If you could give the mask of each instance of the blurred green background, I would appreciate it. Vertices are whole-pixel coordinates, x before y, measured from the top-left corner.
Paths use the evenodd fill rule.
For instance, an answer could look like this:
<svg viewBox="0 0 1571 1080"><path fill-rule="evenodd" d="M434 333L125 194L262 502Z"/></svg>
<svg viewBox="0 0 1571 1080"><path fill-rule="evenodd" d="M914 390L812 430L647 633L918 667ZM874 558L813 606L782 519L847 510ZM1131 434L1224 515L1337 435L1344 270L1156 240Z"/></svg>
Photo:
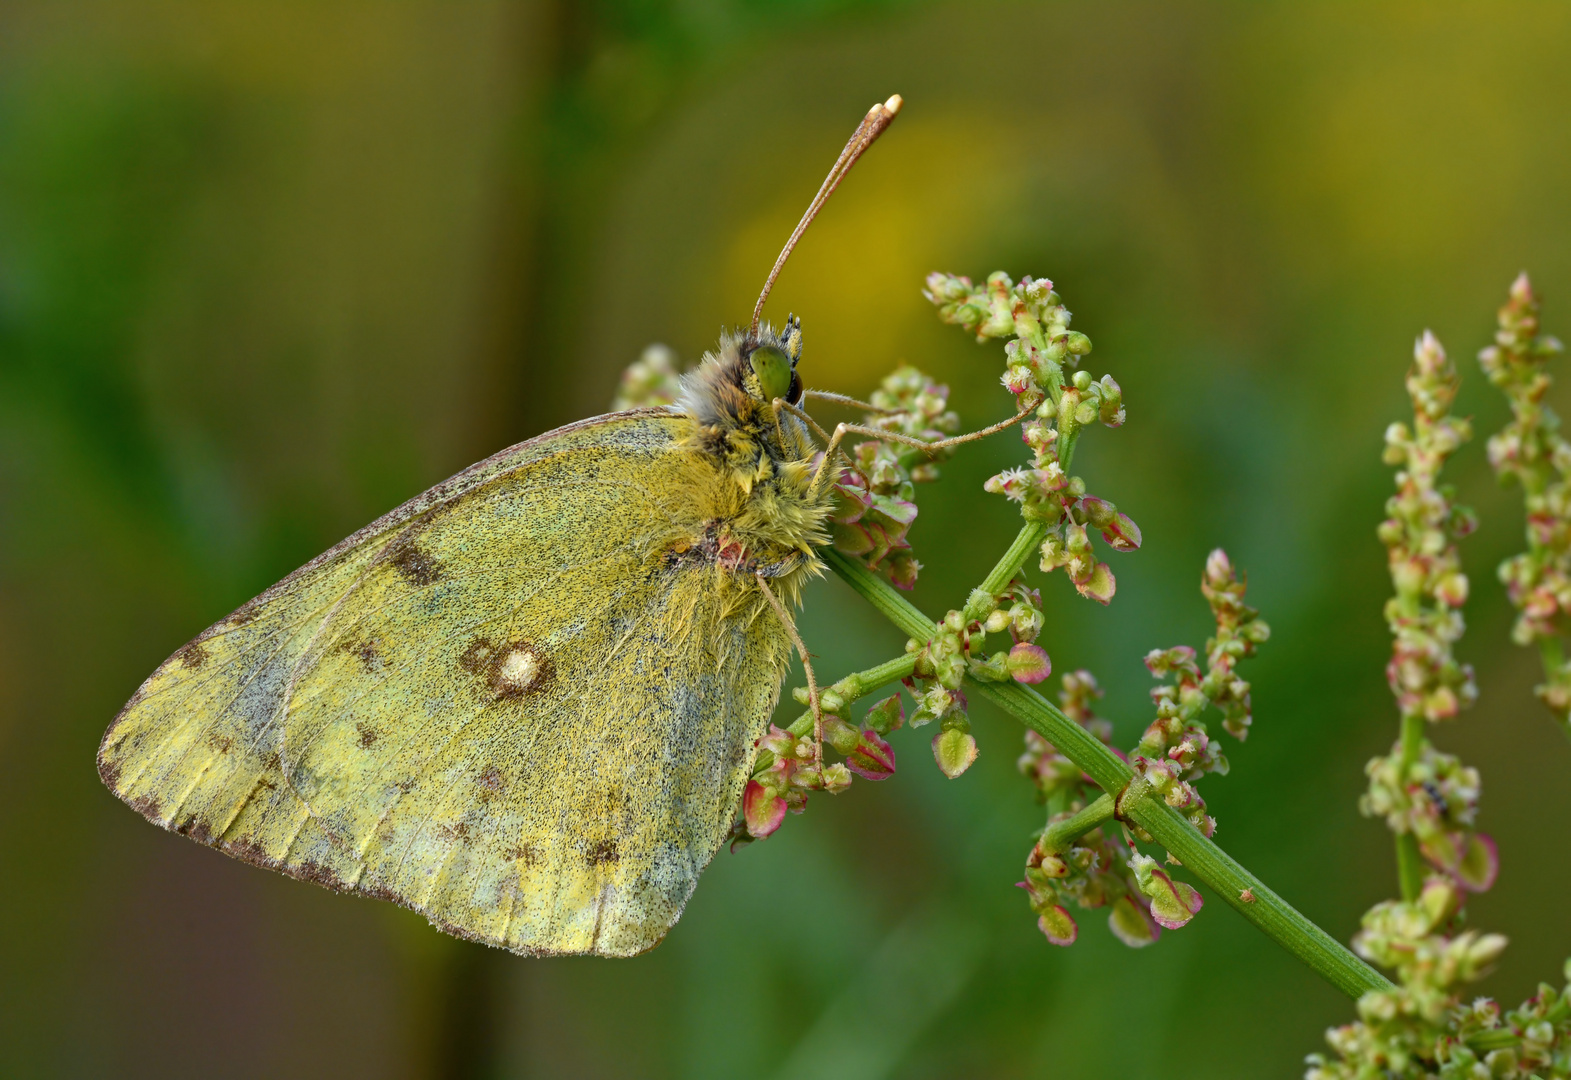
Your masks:
<svg viewBox="0 0 1571 1080"><path fill-rule="evenodd" d="M1207 613L1197 587L1205 551L1225 544L1276 634L1254 663L1255 734L1204 787L1228 850L1344 941L1367 906L1395 891L1389 835L1355 811L1364 761L1395 736L1384 665L1381 431L1407 410L1401 383L1415 334L1432 326L1457 358L1481 436L1504 418L1473 362L1514 273L1527 267L1547 299L1546 328L1571 336L1571 9L1562 3L998 4L847 0L252 2L239 0L9 0L0 18L0 1073L19 1076L1290 1077L1352 1006L1218 902L1149 950L1126 950L1090 912L1072 950L1048 946L1013 886L1041 813L1014 767L1019 727L978 706L979 764L952 783L929 764L926 733L899 732L900 775L814 804L767 843L718 858L667 943L637 961L527 960L446 938L409 913L269 875L150 827L101 788L92 763L102 729L147 673L197 631L373 517L494 449L606 407L621 367L654 339L693 359L748 312L761 277L843 139L869 104L899 90L907 109L808 235L770 304L804 316L810 383L861 395L902 358L947 379L968 423L1007 416L998 351L937 322L918 290L927 271L1050 275L1096 346L1089 366L1125 387L1128 426L1086 436L1076 469L1143 526L1144 550L1112 558L1120 593L1108 610L1076 598L1061 574L1044 582L1055 667L1093 669L1126 746L1149 719L1146 649L1205 640ZM1499 840L1504 872L1469 915L1513 944L1482 990L1517 1002L1570 953L1571 750L1532 697L1536 657L1513 647L1493 565L1522 543L1517 494L1496 490L1478 439L1450 472L1484 524L1463 550L1476 587L1461 653L1478 666L1482 703L1438 739L1484 770L1483 827ZM1004 437L965 452L921 498L918 604L935 613L957 604L1013 535L1018 518L979 483L1023 452ZM832 578L810 589L802 629L829 678L898 653L901 638Z"/></svg>

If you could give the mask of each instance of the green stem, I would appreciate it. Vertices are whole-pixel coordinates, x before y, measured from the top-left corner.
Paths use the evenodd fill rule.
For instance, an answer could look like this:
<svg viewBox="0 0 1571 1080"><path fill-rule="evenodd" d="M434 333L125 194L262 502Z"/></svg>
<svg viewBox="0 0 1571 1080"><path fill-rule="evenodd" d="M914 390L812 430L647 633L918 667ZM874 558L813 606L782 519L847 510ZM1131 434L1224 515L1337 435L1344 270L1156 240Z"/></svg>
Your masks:
<svg viewBox="0 0 1571 1080"><path fill-rule="evenodd" d="M1546 676L1552 677L1564 664L1564 656L1563 649L1560 639L1555 636L1544 636L1539 639L1541 660Z"/></svg>
<svg viewBox="0 0 1571 1080"><path fill-rule="evenodd" d="M825 693L834 693L842 699L843 707L847 708L857 700L890 683L898 682L911 675L916 659L916 654L909 654L869 669L851 674L825 689ZM806 711L787 728L792 735L800 737L812 731L814 727L812 711Z"/></svg>
<svg viewBox="0 0 1571 1080"><path fill-rule="evenodd" d="M1422 891L1427 869L1415 835L1410 830L1396 834L1396 849L1400 888L1403 899L1409 903L1417 900ZM1421 757L1424 740L1424 718L1420 715L1403 716L1401 732L1401 774L1404 785L1412 767Z"/></svg>
<svg viewBox="0 0 1571 1080"><path fill-rule="evenodd" d="M973 689L1049 740L1110 795L1121 798L1121 812L1144 829L1202 881L1271 938L1341 990L1355 998L1371 989L1389 989L1392 984L1278 896L1204 836L1165 802L1143 790L1124 792L1134 777L1131 769L1091 734L1035 692L1018 684L973 683ZM829 548L823 556L835 572L903 632L919 641L930 637L934 623L883 580L859 562Z"/></svg>
<svg viewBox="0 0 1571 1080"><path fill-rule="evenodd" d="M1024 565L1039 548L1047 533L1047 525L1039 522L1027 522L1021 529L1003 556L979 586L980 591L995 596L1003 592Z"/></svg>
<svg viewBox="0 0 1571 1080"><path fill-rule="evenodd" d="M1047 828L1039 845L1044 851L1055 854L1066 850L1078 839L1114 818L1116 809L1113 796L1104 794L1070 818L1052 824Z"/></svg>
<svg viewBox="0 0 1571 1080"><path fill-rule="evenodd" d="M1492 1051L1516 1046L1520 1044L1522 1038L1509 1028L1499 1028L1477 1033L1466 1040L1467 1046L1477 1053L1484 1054Z"/></svg>
<svg viewBox="0 0 1571 1080"><path fill-rule="evenodd" d="M857 700L888 684L908 678L914 669L917 654L911 653L872 668L849 675L825 690L838 695L847 708ZM1010 547L984 580L978 590L994 597L1003 592L1023 565L1034 553L1045 536L1047 526L1040 523L1027 523L1019 532ZM812 712L808 711L800 715L787 729L793 736L801 737L813 729ZM848 569L854 566L866 570L861 564L829 549L830 560L844 579L846 573L839 569L835 560L841 560ZM928 623L918 631L909 632L909 636L920 642L932 637L933 624ZM864 592L859 589L862 595L877 607L876 591Z"/></svg>
<svg viewBox="0 0 1571 1080"><path fill-rule="evenodd" d="M1547 682L1552 685L1562 682L1564 678L1565 657L1561 639L1557 636L1544 636L1539 638L1539 646L1542 665ZM1571 720L1555 712L1556 725L1568 739L1571 739Z"/></svg>

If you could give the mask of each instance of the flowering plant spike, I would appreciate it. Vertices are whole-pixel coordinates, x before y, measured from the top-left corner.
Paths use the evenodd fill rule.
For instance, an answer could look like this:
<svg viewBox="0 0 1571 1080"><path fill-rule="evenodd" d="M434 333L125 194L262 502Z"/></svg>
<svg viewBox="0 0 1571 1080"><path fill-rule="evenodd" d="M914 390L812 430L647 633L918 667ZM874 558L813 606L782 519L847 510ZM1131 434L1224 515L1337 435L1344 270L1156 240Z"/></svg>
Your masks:
<svg viewBox="0 0 1571 1080"><path fill-rule="evenodd" d="M1455 542L1471 532L1476 521L1437 480L1443 463L1470 437L1468 423L1450 414L1459 379L1438 341L1427 332L1418 340L1407 386L1414 410L1414 424L1394 423L1387 431L1386 461L1402 467L1378 535L1387 546L1395 594L1385 608L1395 642L1387 676L1401 713L1401 735L1390 754L1369 761L1369 787L1360 804L1365 814L1383 817L1396 836L1401 899L1378 903L1366 913L1353 945L1363 957L1395 971L1399 985L1368 991L1357 1000L1358 1020L1326 1032L1334 1057L1310 1054L1306 1080L1442 1077L1518 1080L1571 1077L1571 985L1560 991L1545 983L1521 1008L1505 1012L1488 997L1464 1001L1467 986L1486 974L1508 944L1504 936L1466 928L1463 907L1468 893L1490 889L1499 869L1494 843L1476 829L1480 773L1430 744L1425 728L1453 718L1477 696L1471 670L1453 655L1464 628L1460 610L1469 593ZM1563 509L1564 474L1553 459L1568 452L1541 397L1549 385L1542 361L1558 352L1558 343L1538 336L1538 305L1524 274L1513 284L1494 344L1479 357L1489 379L1511 399L1514 420L1489 442L1489 457L1499 475L1522 482L1527 505L1530 552L1506 562L1500 572L1520 613L1513 636L1524 645L1538 640L1545 653L1547 682L1538 692L1564 722L1556 696L1565 676L1558 646L1556 583L1565 563L1553 522Z"/></svg>
<svg viewBox="0 0 1571 1080"><path fill-rule="evenodd" d="M1436 338L1420 337L1407 382L1414 418L1387 429L1385 460L1401 468L1378 535L1386 546L1395 594L1385 607L1394 642L1387 674L1400 714L1401 734L1390 754L1372 760L1362 808L1397 832L1401 897L1370 909L1350 951L1311 923L1212 842L1217 825L1198 789L1205 776L1230 772L1220 735L1243 741L1254 728L1253 690L1240 669L1271 633L1245 598L1247 581L1220 547L1206 558L1199 585L1216 624L1203 649L1179 644L1147 652L1154 716L1126 753L1113 748L1113 725L1097 713L1102 686L1084 669L1060 674L1056 707L1035 690L1053 676L1047 603L1023 569L1034 557L1044 572L1063 571L1075 595L1109 604L1117 581L1095 544L1128 553L1143 543L1136 522L1072 473L1073 453L1086 427L1126 421L1122 390L1111 376L1094 377L1081 365L1092 349L1048 280L994 274L979 286L958 275L930 274L925 292L943 320L1003 346L1003 386L1014 400L1013 417L957 440L945 389L907 365L896 370L866 402L808 390L863 412L865 439L831 463L836 505L824 562L909 637L903 654L827 685L794 689L795 701L814 708L762 735L732 835L733 849L771 835L816 792L843 793L855 776L878 781L894 775L899 729L926 727L935 764L950 779L964 775L981 752L970 714L974 695L998 705L1028 727L1018 765L1047 809L1019 882L1046 943L1064 948L1079 939L1074 910L1106 909L1110 932L1131 947L1145 947L1194 920L1204 900L1190 876L1358 1002L1358 1020L1327 1034L1335 1057L1310 1056L1311 1080L1387 1077L1571 1077L1571 991L1544 986L1522 1007L1507 1012L1485 998L1463 1005L1462 989L1490 968L1506 939L1463 926L1465 896L1491 887L1498 870L1494 845L1477 827L1479 774L1429 742L1429 727L1456 718L1478 696L1471 669L1456 656L1469 589L1457 547L1476 522L1439 478L1443 464L1471 438L1469 423L1452 412L1459 379ZM1501 331L1480 362L1513 402L1513 423L1489 445L1498 472L1524 484L1530 550L1501 570L1520 611L1517 639L1540 644L1547 665L1543 697L1565 722L1571 677L1559 648L1571 526L1571 455L1542 399L1548 377L1541 368L1559 345L1537 333L1537 301L1523 277L1501 315ZM983 486L1019 505L1023 528L991 572L958 606L933 621L901 596L920 568L910 548L917 484L937 478L935 463L961 442L1018 424L1030 458L992 477ZM624 379L624 396L658 404L672 389L670 355L652 350ZM850 719L857 700L890 685L898 689L866 710L860 727ZM1388 980L1357 957L1391 968L1399 982Z"/></svg>

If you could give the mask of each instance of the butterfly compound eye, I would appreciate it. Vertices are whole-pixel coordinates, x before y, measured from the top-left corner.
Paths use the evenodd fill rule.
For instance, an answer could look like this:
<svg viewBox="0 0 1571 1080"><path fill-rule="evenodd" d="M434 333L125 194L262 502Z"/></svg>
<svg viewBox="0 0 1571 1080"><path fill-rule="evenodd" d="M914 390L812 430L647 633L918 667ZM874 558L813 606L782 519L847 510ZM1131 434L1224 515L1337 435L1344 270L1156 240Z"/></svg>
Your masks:
<svg viewBox="0 0 1571 1080"><path fill-rule="evenodd" d="M753 373L757 379L762 398L767 402L777 398L787 398L792 388L793 372L789 358L780 350L771 346L761 345L752 352L749 358Z"/></svg>

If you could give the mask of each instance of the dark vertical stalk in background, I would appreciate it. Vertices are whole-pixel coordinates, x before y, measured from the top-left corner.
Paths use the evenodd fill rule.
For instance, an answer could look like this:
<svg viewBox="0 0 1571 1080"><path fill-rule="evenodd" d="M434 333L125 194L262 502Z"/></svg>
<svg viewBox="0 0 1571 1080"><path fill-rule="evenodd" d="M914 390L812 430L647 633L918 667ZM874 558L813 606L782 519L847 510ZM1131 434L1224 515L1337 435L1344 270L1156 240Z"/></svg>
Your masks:
<svg viewBox="0 0 1571 1080"><path fill-rule="evenodd" d="M528 963L510 954L466 941L448 949L441 975L446 991L441 1003L442 1012L435 1029L433 1076L439 1080L487 1080L501 1075L502 989L506 963Z"/></svg>

